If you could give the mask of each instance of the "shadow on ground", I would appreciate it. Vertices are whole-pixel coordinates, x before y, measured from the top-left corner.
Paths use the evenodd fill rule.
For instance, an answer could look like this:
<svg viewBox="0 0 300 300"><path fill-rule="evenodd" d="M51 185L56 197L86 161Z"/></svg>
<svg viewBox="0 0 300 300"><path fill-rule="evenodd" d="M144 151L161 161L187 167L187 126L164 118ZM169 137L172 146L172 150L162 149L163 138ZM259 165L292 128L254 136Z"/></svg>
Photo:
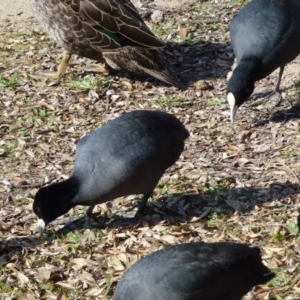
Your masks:
<svg viewBox="0 0 300 300"><path fill-rule="evenodd" d="M278 123L284 123L290 120L295 119L300 119L300 104L297 103L296 105L288 109L275 112L272 116L271 115L270 121Z"/></svg>
<svg viewBox="0 0 300 300"><path fill-rule="evenodd" d="M163 221L173 224L185 222L189 222L194 217L201 219L209 218L212 213L220 213L226 215L232 215L237 211L242 214L250 211L256 207L275 200L282 202L287 206L293 205L290 200L289 197L298 193L300 186L289 182L283 183L272 183L268 188L258 188L254 187L217 190L207 193L192 194L186 193L170 195L149 203L147 207L145 216L141 218L134 218L134 213L130 216L119 213L113 216L100 216L95 215L95 219L88 223L88 229L98 228L102 229L107 228L127 228L133 226L151 227ZM67 224L55 233L60 235L65 235L70 232L86 228L85 216L70 219L56 220L61 224Z"/></svg>
<svg viewBox="0 0 300 300"><path fill-rule="evenodd" d="M222 55L229 51L229 45L225 44L205 42L197 42L168 43L168 46L164 49L162 49L164 55L169 65L173 70L182 84L183 86L183 90L187 90L188 86L200 80L206 80L218 78L226 78L226 74L227 74L233 61L232 59L228 59L228 55ZM118 75L132 80L137 80L143 82L148 82L157 87L162 86L168 86L167 84L151 77L143 76L131 73L129 74L118 72L114 70L110 70L110 75Z"/></svg>

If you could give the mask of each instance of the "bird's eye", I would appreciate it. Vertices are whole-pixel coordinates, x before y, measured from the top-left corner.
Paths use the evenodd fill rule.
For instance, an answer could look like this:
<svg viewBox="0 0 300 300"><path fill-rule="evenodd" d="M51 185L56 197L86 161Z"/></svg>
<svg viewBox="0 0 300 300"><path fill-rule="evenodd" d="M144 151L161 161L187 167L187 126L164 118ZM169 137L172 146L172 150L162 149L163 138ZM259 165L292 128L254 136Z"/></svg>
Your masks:
<svg viewBox="0 0 300 300"><path fill-rule="evenodd" d="M36 209L37 213L40 213L41 211L40 207L37 207Z"/></svg>

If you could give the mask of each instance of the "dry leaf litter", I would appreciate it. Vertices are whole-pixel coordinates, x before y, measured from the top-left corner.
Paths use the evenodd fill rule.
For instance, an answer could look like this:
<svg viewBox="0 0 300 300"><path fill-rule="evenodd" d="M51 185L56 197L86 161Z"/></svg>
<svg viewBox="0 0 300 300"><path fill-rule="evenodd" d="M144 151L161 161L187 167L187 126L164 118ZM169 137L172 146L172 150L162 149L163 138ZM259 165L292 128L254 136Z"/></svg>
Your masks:
<svg viewBox="0 0 300 300"><path fill-rule="evenodd" d="M148 253L179 243L201 241L211 242L232 241L259 246L262 250L264 261L278 276L267 285L255 288L245 299L300 299L299 267L300 249L296 223L298 212L300 123L299 118L299 58L287 66L282 83L283 99L277 107L264 103L256 107L240 107L235 124L230 123L226 97L226 78L234 58L229 43L228 24L244 1L188 1L177 8L142 1L137 7L153 32L170 43L164 53L182 81L190 86L182 92L150 78L143 78L130 74L112 72L105 76L88 72L88 66L95 63L84 58L74 57L69 66L65 77L60 83L36 77L38 71L55 70L61 58L62 51L43 33L35 18L2 17L0 31L0 103L1 107L0 130L0 229L1 233L0 252L0 299L110 299L118 280L129 266ZM115 117L136 109L159 109L177 115L191 133L181 158L162 178L147 208L147 213L139 224L125 224L88 229L80 227L62 231L59 221L47 227L47 234L42 239L38 235L35 216L32 211L33 198L40 186L68 178L72 170L76 141ZM139 196L129 196L98 207L98 218L110 219L134 213L138 205ZM258 83L255 92L272 90L278 77L276 72ZM84 207L75 207L67 216L74 217L84 214Z"/></svg>

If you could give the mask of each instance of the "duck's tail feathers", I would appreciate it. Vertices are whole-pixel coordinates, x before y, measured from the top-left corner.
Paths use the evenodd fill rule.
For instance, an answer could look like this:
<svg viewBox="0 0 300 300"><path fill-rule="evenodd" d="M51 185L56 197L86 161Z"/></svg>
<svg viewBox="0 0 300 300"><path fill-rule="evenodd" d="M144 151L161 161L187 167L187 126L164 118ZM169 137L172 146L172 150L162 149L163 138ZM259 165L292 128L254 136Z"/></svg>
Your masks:
<svg viewBox="0 0 300 300"><path fill-rule="evenodd" d="M102 51L103 56L105 59L107 64L114 69L128 71L134 73L148 74L162 81L178 88L182 89L183 87L178 78L168 65L161 51L157 49L147 49L129 46L107 51Z"/></svg>

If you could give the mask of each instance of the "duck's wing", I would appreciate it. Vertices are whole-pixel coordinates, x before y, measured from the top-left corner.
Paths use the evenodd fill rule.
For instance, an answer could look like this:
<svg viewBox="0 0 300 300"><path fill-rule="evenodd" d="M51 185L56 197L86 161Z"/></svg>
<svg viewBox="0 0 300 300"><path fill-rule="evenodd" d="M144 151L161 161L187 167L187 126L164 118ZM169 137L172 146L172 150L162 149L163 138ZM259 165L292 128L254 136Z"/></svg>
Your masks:
<svg viewBox="0 0 300 300"><path fill-rule="evenodd" d="M156 37L147 26L132 3L128 0L87 0L75 1L75 6L68 4L70 0L63 0L64 4L70 6L74 11L76 15L80 18L81 22L89 25L99 32L108 36L121 46L137 46L155 49L164 47L166 44Z"/></svg>

